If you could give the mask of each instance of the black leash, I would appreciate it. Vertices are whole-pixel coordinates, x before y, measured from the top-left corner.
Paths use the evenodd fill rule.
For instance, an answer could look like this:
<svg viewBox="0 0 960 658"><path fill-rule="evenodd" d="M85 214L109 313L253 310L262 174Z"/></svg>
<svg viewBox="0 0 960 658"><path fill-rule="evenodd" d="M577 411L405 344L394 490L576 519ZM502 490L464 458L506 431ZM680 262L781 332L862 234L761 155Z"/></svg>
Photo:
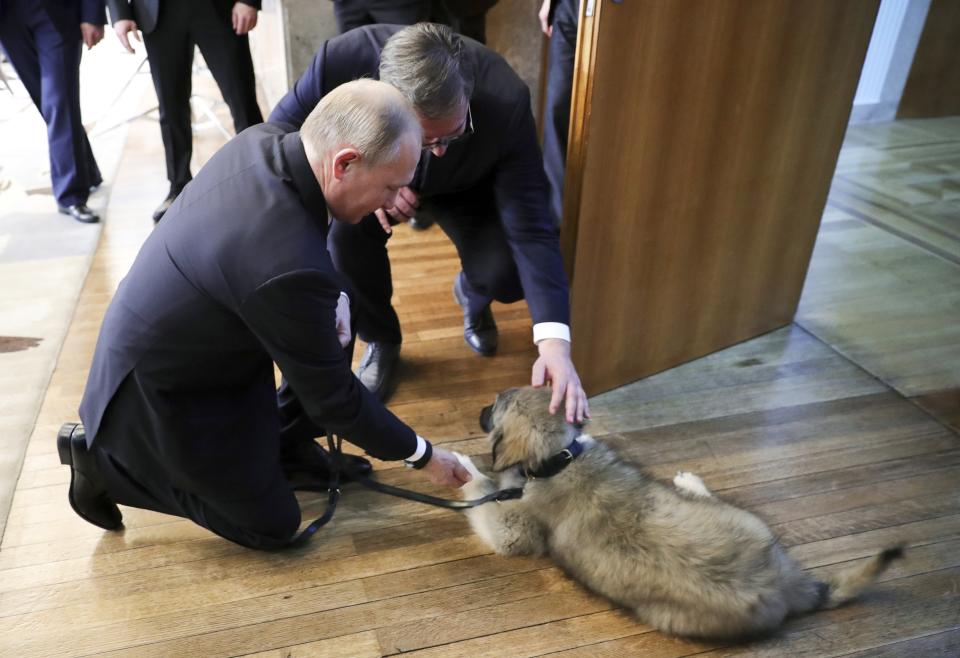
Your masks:
<svg viewBox="0 0 960 658"><path fill-rule="evenodd" d="M397 497L439 507L458 510L471 508L494 501L498 502L522 498L523 488L502 489L474 500L450 500L416 492L385 484L344 467L342 456L342 440L338 435L335 440L332 434L328 434L327 439L332 466L332 470L328 485L301 486L296 489L303 491L329 491L328 505L323 515L315 520L290 542L290 546L302 546L324 525L332 519L341 495L339 487L341 469L345 471L356 481L369 489Z"/></svg>

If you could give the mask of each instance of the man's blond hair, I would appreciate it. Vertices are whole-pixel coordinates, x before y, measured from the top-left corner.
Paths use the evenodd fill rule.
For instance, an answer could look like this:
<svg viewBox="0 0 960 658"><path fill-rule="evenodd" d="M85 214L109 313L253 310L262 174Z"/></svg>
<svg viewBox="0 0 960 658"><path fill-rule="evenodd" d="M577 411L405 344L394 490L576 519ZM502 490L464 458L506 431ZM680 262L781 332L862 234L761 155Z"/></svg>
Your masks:
<svg viewBox="0 0 960 658"><path fill-rule="evenodd" d="M402 148L405 136L409 135L419 143L422 139L422 130L412 107L403 95L389 84L369 79L359 79L340 85L324 96L311 112L301 127L301 138L307 148L321 154L330 150L351 147L357 149L366 165L375 165L395 159Z"/></svg>

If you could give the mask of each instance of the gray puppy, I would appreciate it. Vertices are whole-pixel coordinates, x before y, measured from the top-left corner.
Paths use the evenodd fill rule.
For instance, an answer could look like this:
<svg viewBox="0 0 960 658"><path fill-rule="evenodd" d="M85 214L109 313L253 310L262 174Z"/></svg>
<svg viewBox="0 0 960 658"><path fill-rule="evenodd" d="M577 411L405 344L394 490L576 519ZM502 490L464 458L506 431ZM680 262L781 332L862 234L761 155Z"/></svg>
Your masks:
<svg viewBox="0 0 960 658"><path fill-rule="evenodd" d="M493 470L499 473L496 483L481 473L468 457L459 456L474 477L462 490L465 498L475 498L503 488L525 487L522 499L472 508L466 513L475 532L500 555L546 554L581 584L632 611L645 622L667 633L713 639L741 639L767 633L779 627L787 616L836 606L852 599L881 574L891 561L903 555L901 547L887 549L865 564L846 570L825 582L818 581L787 555L767 525L757 516L715 498L696 475L679 472L671 488L656 481L639 466L623 459L612 450L565 421L562 412L552 415L547 412L550 390L529 388L505 390L481 416L481 423L491 442Z"/></svg>

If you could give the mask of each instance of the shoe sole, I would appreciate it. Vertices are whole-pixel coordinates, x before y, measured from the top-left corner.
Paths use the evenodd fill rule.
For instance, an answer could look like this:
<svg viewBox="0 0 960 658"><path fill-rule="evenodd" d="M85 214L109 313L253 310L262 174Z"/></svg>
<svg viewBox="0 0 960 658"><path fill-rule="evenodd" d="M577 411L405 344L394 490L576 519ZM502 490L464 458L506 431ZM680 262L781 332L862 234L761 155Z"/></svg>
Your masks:
<svg viewBox="0 0 960 658"><path fill-rule="evenodd" d="M74 480L77 473L75 468L73 468L73 433L79 425L78 423L65 423L61 427L58 433L57 440L57 448L61 464L70 466L71 476L68 491L68 501L75 513L89 523L105 530L117 530L123 527L122 521L113 527L106 526L93 520L83 513L80 510L75 502L74 491Z"/></svg>

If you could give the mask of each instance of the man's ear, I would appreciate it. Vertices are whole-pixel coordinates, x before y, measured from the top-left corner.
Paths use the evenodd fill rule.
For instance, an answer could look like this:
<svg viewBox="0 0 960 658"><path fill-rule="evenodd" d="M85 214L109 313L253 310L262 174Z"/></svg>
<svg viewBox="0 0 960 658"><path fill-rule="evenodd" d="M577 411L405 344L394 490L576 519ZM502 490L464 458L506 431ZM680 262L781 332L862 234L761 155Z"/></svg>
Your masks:
<svg viewBox="0 0 960 658"><path fill-rule="evenodd" d="M334 166L333 171L334 177L338 180L342 180L350 169L358 164L360 160L360 154L355 148L344 148L337 152L334 157Z"/></svg>

